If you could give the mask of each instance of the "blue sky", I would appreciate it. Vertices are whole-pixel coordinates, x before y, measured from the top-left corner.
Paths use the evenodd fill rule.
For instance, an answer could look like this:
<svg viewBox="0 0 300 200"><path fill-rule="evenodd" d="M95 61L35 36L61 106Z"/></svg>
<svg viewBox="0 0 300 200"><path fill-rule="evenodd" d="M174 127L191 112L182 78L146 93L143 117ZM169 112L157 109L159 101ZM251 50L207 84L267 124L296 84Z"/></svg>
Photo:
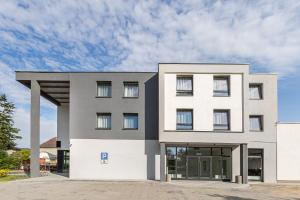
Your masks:
<svg viewBox="0 0 300 200"><path fill-rule="evenodd" d="M19 146L24 147L29 145L29 90L15 81L15 70L64 71L156 71L158 62L214 62L251 63L251 72L273 72L279 74L279 121L300 121L300 2L291 0L283 1L181 1L122 1L118 0L110 1L106 0L98 1L94 0L82 1L69 0L59 1L29 1L0 0L0 91L8 95L9 100L16 103L15 122L16 126L21 129L22 140L18 141ZM42 98L41 123L41 141L56 135L56 107Z"/></svg>

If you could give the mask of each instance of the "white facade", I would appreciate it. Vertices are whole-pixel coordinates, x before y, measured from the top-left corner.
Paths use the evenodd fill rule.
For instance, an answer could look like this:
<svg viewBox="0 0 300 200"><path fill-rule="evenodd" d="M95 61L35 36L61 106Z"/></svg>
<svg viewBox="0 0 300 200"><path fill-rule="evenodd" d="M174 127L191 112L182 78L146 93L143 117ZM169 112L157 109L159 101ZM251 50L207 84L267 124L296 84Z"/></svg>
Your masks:
<svg viewBox="0 0 300 200"><path fill-rule="evenodd" d="M300 123L278 123L277 126L277 177L279 181L287 181L285 180L300 181L300 155L299 157L300 149Z"/></svg>
<svg viewBox="0 0 300 200"><path fill-rule="evenodd" d="M107 180L136 180L159 179L159 144L157 140L112 140L90 139L71 139L70 156L70 179L85 179L94 180L98 179ZM108 159L107 164L102 164L100 156L101 152L104 152L108 153Z"/></svg>
<svg viewBox="0 0 300 200"><path fill-rule="evenodd" d="M165 130L176 130L176 109L180 108L189 109L193 109L193 115L194 123L193 131L213 131L213 109L226 109L230 110L231 131L242 131L243 118L242 107L242 74L230 74L230 84L231 88L230 93L230 97L213 97L213 80L214 74L199 74L195 73L193 76L193 96L176 96L176 78L178 74L165 74L164 82L166 90L165 91L165 121Z"/></svg>

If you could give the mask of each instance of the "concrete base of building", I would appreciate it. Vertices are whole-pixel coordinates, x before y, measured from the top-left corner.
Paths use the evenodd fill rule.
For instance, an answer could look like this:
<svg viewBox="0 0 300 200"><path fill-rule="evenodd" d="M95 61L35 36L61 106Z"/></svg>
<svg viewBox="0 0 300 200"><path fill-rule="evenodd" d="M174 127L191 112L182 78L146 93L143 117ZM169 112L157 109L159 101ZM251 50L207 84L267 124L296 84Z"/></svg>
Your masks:
<svg viewBox="0 0 300 200"><path fill-rule="evenodd" d="M71 139L70 156L70 179L93 180L159 180L160 178L159 170L160 166L159 145L158 140L117 140L83 139ZM101 153L105 153L108 159L104 160L101 157Z"/></svg>

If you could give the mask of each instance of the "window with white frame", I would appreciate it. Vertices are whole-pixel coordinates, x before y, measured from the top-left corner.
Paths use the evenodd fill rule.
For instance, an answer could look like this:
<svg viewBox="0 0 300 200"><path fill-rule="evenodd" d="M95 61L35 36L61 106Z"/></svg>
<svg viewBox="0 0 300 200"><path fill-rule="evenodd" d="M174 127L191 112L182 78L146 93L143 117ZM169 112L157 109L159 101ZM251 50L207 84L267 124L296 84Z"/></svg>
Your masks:
<svg viewBox="0 0 300 200"><path fill-rule="evenodd" d="M193 111L188 109L177 109L177 113L176 128L178 130L192 130L193 128Z"/></svg>
<svg viewBox="0 0 300 200"><path fill-rule="evenodd" d="M262 91L262 84L249 84L249 93L250 99L257 99L255 100L261 99L263 98Z"/></svg>
<svg viewBox="0 0 300 200"><path fill-rule="evenodd" d="M123 116L123 128L126 129L138 129L138 114L136 113L124 113Z"/></svg>
<svg viewBox="0 0 300 200"><path fill-rule="evenodd" d="M259 115L252 115L249 117L250 121L250 131L263 131L263 116Z"/></svg>
<svg viewBox="0 0 300 200"><path fill-rule="evenodd" d="M111 82L109 81L101 81L97 82L97 97L111 97Z"/></svg>
<svg viewBox="0 0 300 200"><path fill-rule="evenodd" d="M214 130L230 130L230 111L228 110L214 110L213 121Z"/></svg>
<svg viewBox="0 0 300 200"><path fill-rule="evenodd" d="M97 113L97 128L100 129L111 129L111 113Z"/></svg>
<svg viewBox="0 0 300 200"><path fill-rule="evenodd" d="M138 97L139 95L139 87L138 82L124 82L124 97L130 97L128 98Z"/></svg>
<svg viewBox="0 0 300 200"><path fill-rule="evenodd" d="M214 96L220 96L225 97L230 95L230 85L229 80L230 80L229 76L214 76L214 80L213 91Z"/></svg>
<svg viewBox="0 0 300 200"><path fill-rule="evenodd" d="M177 76L176 87L176 91L177 96L192 96L193 94L193 76Z"/></svg>

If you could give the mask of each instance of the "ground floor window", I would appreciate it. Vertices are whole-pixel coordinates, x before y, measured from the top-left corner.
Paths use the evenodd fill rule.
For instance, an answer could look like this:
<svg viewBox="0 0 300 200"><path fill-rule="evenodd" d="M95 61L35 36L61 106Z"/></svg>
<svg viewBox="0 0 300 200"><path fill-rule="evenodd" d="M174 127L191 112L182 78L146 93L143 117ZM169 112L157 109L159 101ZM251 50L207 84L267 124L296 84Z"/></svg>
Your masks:
<svg viewBox="0 0 300 200"><path fill-rule="evenodd" d="M230 147L192 147L174 146L170 146L166 148L167 156L167 173L171 175L172 179L192 179L215 180L230 180L231 178L232 167L231 166L231 153L232 151Z"/></svg>
<svg viewBox="0 0 300 200"><path fill-rule="evenodd" d="M263 181L263 150L261 149L248 149L248 178L249 180L258 181Z"/></svg>
<svg viewBox="0 0 300 200"><path fill-rule="evenodd" d="M69 171L69 156L70 158L69 150L58 150L57 153L57 171L60 173L68 173Z"/></svg>

